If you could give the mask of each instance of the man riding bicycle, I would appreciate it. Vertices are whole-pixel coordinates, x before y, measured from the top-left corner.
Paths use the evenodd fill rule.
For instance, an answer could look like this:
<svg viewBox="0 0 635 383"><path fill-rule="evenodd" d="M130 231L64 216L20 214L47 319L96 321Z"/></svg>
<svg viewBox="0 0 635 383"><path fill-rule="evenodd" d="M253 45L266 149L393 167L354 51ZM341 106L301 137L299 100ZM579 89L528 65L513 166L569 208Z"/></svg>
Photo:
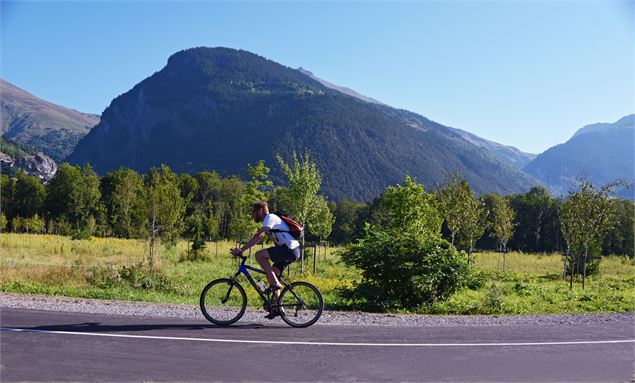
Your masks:
<svg viewBox="0 0 635 383"><path fill-rule="evenodd" d="M273 292L275 299L278 299L282 286L276 275L281 275L285 267L290 263L299 259L300 255L300 244L289 232L291 228L278 215L269 213L268 204L264 201L260 201L253 204L251 216L257 222L262 222L262 226L246 244L240 248L234 248L230 250L232 254L238 256L259 242L264 236L268 234L276 246L257 251L255 257L265 273L270 286L268 290ZM270 312L265 318L272 319L281 314L276 308ZM273 265L270 264L269 260L273 260Z"/></svg>

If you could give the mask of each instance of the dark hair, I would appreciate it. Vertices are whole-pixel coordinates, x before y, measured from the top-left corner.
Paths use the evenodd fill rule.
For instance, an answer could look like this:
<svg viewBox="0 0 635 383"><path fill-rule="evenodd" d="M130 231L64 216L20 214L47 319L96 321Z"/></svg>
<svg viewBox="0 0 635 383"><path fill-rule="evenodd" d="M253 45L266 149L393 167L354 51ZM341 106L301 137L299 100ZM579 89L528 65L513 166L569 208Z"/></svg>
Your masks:
<svg viewBox="0 0 635 383"><path fill-rule="evenodd" d="M268 205L266 201L257 201L259 202L255 202L252 206L252 213L264 208L267 213L268 211Z"/></svg>

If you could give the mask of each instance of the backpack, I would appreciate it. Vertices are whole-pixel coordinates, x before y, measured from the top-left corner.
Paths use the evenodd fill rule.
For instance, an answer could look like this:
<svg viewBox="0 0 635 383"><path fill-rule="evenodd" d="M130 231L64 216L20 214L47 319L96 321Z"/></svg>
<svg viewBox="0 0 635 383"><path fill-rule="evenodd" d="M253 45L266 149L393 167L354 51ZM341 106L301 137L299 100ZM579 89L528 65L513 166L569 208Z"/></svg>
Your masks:
<svg viewBox="0 0 635 383"><path fill-rule="evenodd" d="M292 218L292 217L285 213L281 212L275 212L274 214L280 217L282 221L286 223L290 227L289 231L277 229L270 230L270 232L287 232L291 234L296 240L301 240L304 236L304 230L303 226Z"/></svg>

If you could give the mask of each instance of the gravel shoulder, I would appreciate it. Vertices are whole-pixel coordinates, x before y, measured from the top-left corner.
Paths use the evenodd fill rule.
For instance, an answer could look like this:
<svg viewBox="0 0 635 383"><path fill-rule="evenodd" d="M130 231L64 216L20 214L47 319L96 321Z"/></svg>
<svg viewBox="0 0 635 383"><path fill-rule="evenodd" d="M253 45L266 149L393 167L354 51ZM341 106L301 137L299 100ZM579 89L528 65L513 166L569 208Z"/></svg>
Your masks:
<svg viewBox="0 0 635 383"><path fill-rule="evenodd" d="M356 312L325 311L317 324L324 325L418 326L485 326L530 325L576 324L587 323L626 322L635 326L635 312L622 313L557 314L525 315L500 315L450 316L399 314L383 314ZM194 305L89 299L28 294L0 293L0 321L2 308L11 308L35 310L103 314L108 315L165 318L176 318L194 320L205 320L198 307ZM260 323L266 323L264 310L248 309L241 321Z"/></svg>

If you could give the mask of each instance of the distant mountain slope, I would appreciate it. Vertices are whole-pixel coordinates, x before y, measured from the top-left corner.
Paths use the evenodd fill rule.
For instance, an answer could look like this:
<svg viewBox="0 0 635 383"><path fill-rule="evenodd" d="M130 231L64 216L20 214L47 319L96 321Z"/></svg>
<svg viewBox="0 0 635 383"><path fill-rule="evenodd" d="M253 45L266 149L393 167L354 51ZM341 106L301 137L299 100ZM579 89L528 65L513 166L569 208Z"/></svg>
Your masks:
<svg viewBox="0 0 635 383"><path fill-rule="evenodd" d="M448 128L455 132L463 139L491 153L501 160L520 170L536 157L536 154L525 153L514 147L504 145L491 141L485 139L473 134L460 129ZM363 95L349 88L333 84L317 77L311 72L302 68L297 69L326 87L340 92L366 102L382 105L392 109L390 106L374 99ZM419 116L414 119L422 118L427 121L424 117ZM443 129L449 129L444 126Z"/></svg>
<svg viewBox="0 0 635 383"><path fill-rule="evenodd" d="M629 115L612 124L595 124L586 126L577 131L570 140L563 144L555 146L541 154L524 168L526 172L543 181L559 193L566 194L575 181L576 177L586 174L592 182L600 187L618 178L635 179L634 169L635 121L635 115ZM628 196L632 193L624 191L621 196Z"/></svg>
<svg viewBox="0 0 635 383"><path fill-rule="evenodd" d="M8 140L29 145L45 153L58 162L71 153L77 142L99 122L99 116L83 113L47 102L32 95L6 81L0 79L0 134Z"/></svg>
<svg viewBox="0 0 635 383"><path fill-rule="evenodd" d="M430 189L442 182L447 175L459 169L478 193L493 192L506 193L527 191L537 181L499 160L481 148L461 138L450 129L415 114L364 101L332 89L297 70L291 69L248 52L224 48L195 48L179 52L170 57L165 67L114 100L104 112L100 123L82 139L68 160L76 164L90 162L99 174L125 166L141 171L165 162L177 171L194 173L212 169L223 175L243 173L246 165L264 159L271 168L274 181L281 184L283 177L275 161L276 152L287 158L294 150L301 153L308 147L324 176L322 191L337 199L344 197L367 201L383 191L387 185L402 182L405 175L415 176Z"/></svg>
<svg viewBox="0 0 635 383"><path fill-rule="evenodd" d="M501 144L485 139L460 129L455 129L458 134L462 136L465 140L469 141L475 145L484 149L492 153L511 165L519 169L523 168L537 156L536 154L526 153L514 147Z"/></svg>
<svg viewBox="0 0 635 383"><path fill-rule="evenodd" d="M349 88L337 85L317 77L311 72L300 67L298 70L302 73L317 81L324 86L331 89L338 91L342 93L366 102L384 105L388 106L381 102L369 97L363 95Z"/></svg>

